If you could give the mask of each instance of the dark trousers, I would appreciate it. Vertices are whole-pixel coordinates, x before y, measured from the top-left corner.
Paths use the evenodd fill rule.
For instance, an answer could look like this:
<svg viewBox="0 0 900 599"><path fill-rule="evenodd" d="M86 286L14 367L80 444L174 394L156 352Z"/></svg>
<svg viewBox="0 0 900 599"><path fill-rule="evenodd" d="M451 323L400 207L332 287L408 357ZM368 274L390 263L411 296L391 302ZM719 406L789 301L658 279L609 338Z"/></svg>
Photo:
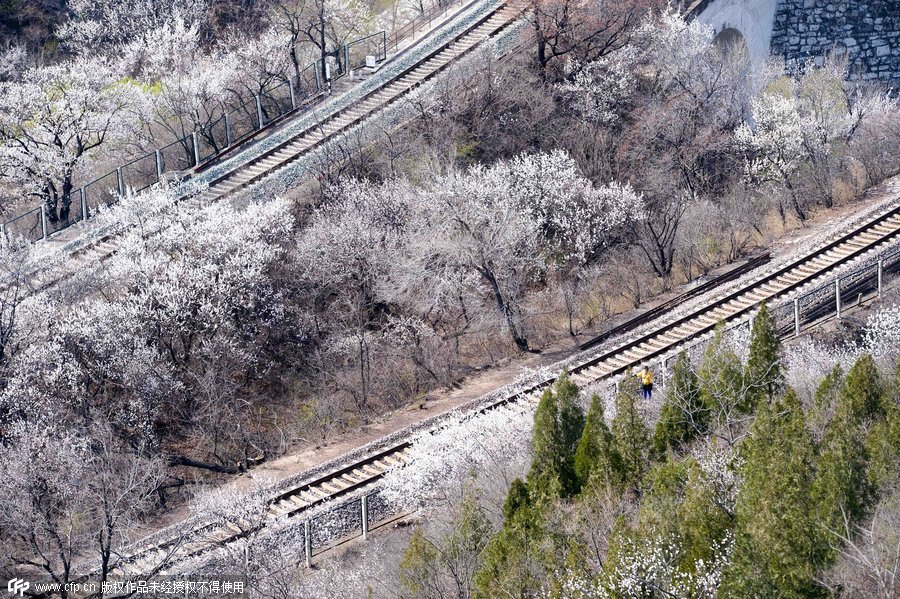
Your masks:
<svg viewBox="0 0 900 599"><path fill-rule="evenodd" d="M651 399L653 386L652 383L648 385L642 385L642 395L643 399L647 400Z"/></svg>

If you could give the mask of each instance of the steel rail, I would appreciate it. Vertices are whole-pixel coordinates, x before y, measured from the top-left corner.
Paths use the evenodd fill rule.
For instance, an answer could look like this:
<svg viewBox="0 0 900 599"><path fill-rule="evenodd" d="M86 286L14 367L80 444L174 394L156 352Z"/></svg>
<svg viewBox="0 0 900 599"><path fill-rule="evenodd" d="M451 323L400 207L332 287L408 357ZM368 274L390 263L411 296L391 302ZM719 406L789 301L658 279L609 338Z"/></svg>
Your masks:
<svg viewBox="0 0 900 599"><path fill-rule="evenodd" d="M575 359L568 369L573 379L583 386L614 376L649 359L673 352L686 342L708 333L721 321L734 321L745 317L763 302L782 297L829 273L845 263L895 240L900 234L900 206L897 206L799 258L704 304L686 315L661 323L651 331L623 341L612 349ZM412 436L393 443L293 487L273 493L269 507L268 518L297 518L340 498L373 487L391 470L413 461ZM201 522L188 533L200 539L185 543L182 535L170 541L160 541L134 552L113 573L140 574L156 570L164 561L167 568L242 538L249 532L235 525ZM486 405L470 409L469 414L479 414L512 402L536 401L541 393L556 380L556 376L550 376ZM748 274L748 269L739 267L699 287L708 294L741 274ZM649 323L655 318L664 317L664 312L654 311L634 318L616 328L621 333ZM701 295L694 288L665 303L667 311ZM768 261L768 255L749 260L757 268ZM439 422L429 429L432 433L442 427Z"/></svg>

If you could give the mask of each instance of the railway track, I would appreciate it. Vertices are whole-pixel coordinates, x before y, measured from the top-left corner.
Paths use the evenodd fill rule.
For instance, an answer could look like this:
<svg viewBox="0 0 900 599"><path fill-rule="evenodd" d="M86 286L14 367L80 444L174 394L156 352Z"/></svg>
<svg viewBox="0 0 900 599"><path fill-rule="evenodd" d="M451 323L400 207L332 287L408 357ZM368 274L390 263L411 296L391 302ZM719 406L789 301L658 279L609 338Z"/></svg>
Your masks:
<svg viewBox="0 0 900 599"><path fill-rule="evenodd" d="M211 179L207 188L199 195L198 202L203 205L218 201L258 182L334 140L369 118L396 103L415 89L444 71L447 67L508 27L521 17L526 8L517 0L501 0L466 28L407 68L399 72L349 106L336 111L265 152ZM116 252L122 243L122 236L111 236L75 253L71 268L101 260ZM36 287L44 287L49 283L42 280Z"/></svg>
<svg viewBox="0 0 900 599"><path fill-rule="evenodd" d="M900 234L900 205L824 245L804 257L763 275L737 289L713 298L703 306L685 315L660 324L650 332L620 343L598 354L577 358L569 366L570 377L582 386L620 374L630 367L672 352L684 343L712 330L719 321L732 321L748 315L762 302L774 300L795 290L861 255L896 241ZM297 518L324 504L375 486L386 473L413 460L410 439L396 441L386 447L290 488L273 493L267 515L269 519ZM115 574L137 575L156 571L163 562L169 567L246 536L247 530L234 524L206 523L196 523L186 534L196 539L186 542L184 533L170 540L156 540L151 545L135 550ZM545 388L554 382L554 376L472 411L483 412L511 402L537 401ZM740 267L701 286L704 291L712 292L748 269ZM613 329L619 333L646 324L660 315L658 311L651 311ZM696 288L664 304L667 312L697 295ZM769 259L766 255L748 262L758 267ZM439 415L432 430L441 427Z"/></svg>

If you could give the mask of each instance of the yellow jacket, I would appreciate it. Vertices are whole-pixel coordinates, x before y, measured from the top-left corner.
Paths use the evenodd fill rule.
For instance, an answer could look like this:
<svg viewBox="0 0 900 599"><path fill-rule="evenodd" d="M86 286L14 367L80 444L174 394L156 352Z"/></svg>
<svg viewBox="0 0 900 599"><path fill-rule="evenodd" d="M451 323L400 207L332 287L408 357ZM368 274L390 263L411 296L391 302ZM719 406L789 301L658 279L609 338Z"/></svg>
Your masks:
<svg viewBox="0 0 900 599"><path fill-rule="evenodd" d="M644 386L650 386L653 382L653 375L652 371L648 370L644 370L635 374L635 376L641 379L641 384Z"/></svg>

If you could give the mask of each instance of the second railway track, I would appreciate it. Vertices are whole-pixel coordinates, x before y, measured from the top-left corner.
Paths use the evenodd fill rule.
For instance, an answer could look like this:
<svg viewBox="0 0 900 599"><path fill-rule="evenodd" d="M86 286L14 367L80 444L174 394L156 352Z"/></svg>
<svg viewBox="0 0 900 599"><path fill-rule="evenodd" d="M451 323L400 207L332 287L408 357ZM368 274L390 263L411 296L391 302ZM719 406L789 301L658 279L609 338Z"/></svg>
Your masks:
<svg viewBox="0 0 900 599"><path fill-rule="evenodd" d="M731 321L746 316L762 302L770 301L793 291L863 254L896 241L900 233L900 207L895 207L810 253L719 297L713 298L701 307L673 320L661 323L651 331L594 355L584 356L569 365L570 374L577 383L585 385L620 374L630 367L672 352L684 343L712 330L719 321ZM269 503L268 517L274 519L298 517L323 504L374 486L389 471L414 459L410 439L402 440L287 489L274 492ZM247 532L232 524L199 522L191 529L196 539L187 541L183 531L171 540L156 539L149 545L136 547L116 573L143 574L156 571L163 562L169 567L243 537ZM482 412L511 402L536 401L545 388L554 382L555 376L539 381L524 389L472 410ZM705 291L714 292L717 287L735 278L726 272L711 288L704 284ZM673 308L679 303L695 296L696 292L689 291L667 305ZM646 325L646 316L638 316L635 322ZM439 415L438 422L431 430L440 429Z"/></svg>

